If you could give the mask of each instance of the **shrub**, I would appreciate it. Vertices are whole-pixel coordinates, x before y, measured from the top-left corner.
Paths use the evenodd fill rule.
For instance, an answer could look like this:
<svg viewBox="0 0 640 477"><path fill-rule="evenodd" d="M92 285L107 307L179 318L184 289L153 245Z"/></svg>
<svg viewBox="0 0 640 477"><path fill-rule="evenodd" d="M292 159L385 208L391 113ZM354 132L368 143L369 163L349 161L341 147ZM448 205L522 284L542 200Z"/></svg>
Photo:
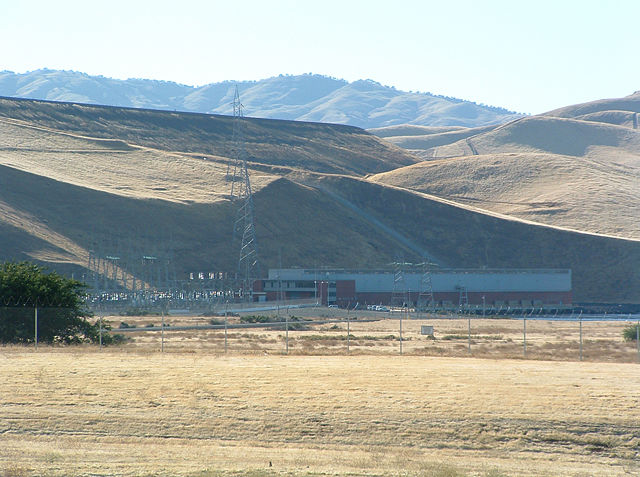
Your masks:
<svg viewBox="0 0 640 477"><path fill-rule="evenodd" d="M120 316L158 316L162 313L158 312L155 312L147 310L138 307L134 307L126 310L120 313Z"/></svg>
<svg viewBox="0 0 640 477"><path fill-rule="evenodd" d="M637 339L638 327L640 325L634 325L626 327L623 331L623 334L625 341L634 341Z"/></svg>
<svg viewBox="0 0 640 477"><path fill-rule="evenodd" d="M249 315L241 317L240 321L243 323L270 323L275 322L281 320L279 318L262 315Z"/></svg>
<svg viewBox="0 0 640 477"><path fill-rule="evenodd" d="M308 329L308 326L303 323L311 320L291 315L290 317L281 316L249 315L241 317L240 321L243 323L279 323L279 325L271 327L270 329L277 330L285 330L287 326L285 322L288 321L288 326L289 330L294 330L303 331Z"/></svg>
<svg viewBox="0 0 640 477"><path fill-rule="evenodd" d="M103 334L103 338L102 341L103 345L117 345L122 344L126 342L131 341L131 337L120 334Z"/></svg>

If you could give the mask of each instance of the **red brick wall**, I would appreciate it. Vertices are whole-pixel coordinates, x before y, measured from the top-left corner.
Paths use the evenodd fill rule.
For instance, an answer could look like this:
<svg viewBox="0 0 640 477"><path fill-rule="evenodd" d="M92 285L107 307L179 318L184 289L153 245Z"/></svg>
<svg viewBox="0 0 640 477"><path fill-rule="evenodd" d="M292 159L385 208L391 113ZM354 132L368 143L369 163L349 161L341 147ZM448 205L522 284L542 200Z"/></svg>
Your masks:
<svg viewBox="0 0 640 477"><path fill-rule="evenodd" d="M336 283L336 299L338 306L343 307L351 306L355 305L356 301L356 293L355 280L337 280Z"/></svg>
<svg viewBox="0 0 640 477"><path fill-rule="evenodd" d="M485 296L485 305L491 306L497 301L501 301L507 303L510 301L524 301L538 300L545 304L559 304L568 305L572 303L572 293L570 292L469 292L467 295L468 303L472 305L482 305L483 301L481 296ZM381 304L386 305L390 304L392 292L357 292L356 299L361 305L368 304ZM459 305L459 292L446 292L444 293L434 293L434 298L437 302L448 301L455 305ZM420 293L414 292L413 291L410 295L410 301L416 302Z"/></svg>

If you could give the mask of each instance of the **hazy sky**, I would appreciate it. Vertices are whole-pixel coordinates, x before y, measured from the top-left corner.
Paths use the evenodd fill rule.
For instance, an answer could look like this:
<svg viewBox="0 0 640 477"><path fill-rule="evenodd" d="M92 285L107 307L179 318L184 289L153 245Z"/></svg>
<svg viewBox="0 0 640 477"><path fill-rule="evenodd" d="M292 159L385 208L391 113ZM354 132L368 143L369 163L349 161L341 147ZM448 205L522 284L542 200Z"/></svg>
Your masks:
<svg viewBox="0 0 640 477"><path fill-rule="evenodd" d="M127 1L32 1L0 0L0 70L23 72L39 68L64 69L117 78L148 78L198 85L227 80L261 79L280 74L318 73L348 80L369 79L404 90L431 92L535 114L558 107L601 98L626 96L640 89L640 0L617 0L456 1L299 0Z"/></svg>

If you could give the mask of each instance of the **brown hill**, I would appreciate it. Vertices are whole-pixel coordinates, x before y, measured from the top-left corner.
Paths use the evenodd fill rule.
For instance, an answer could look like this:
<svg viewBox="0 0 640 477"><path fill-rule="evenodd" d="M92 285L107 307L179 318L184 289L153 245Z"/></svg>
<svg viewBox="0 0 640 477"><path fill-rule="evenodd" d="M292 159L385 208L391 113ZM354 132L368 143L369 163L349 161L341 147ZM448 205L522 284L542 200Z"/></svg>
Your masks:
<svg viewBox="0 0 640 477"><path fill-rule="evenodd" d="M90 250L100 250L123 257L144 255L170 256L179 278L191 271L235 270L237 258L230 234L237 207L227 199L229 184L224 181L226 154L233 148L230 138L231 119L223 117L23 101L0 100L0 229L1 258L33 259L81 276L89 265ZM388 265L401 251L408 260L420 260L425 254L443 265L458 267L568 267L573 269L575 299L581 301L640 302L640 246L636 241L597 236L537 225L403 188L364 179L366 175L392 170L418 162L413 156L363 131L350 127L249 119L247 123L247 144L255 193L256 230L263 269L278 265L291 266L377 267ZM418 175L422 165L409 170Z"/></svg>
<svg viewBox="0 0 640 477"><path fill-rule="evenodd" d="M467 130L468 128L461 126L423 126L408 124L401 124L403 125L388 126L368 129L368 132L382 138L386 138L400 136L421 136L435 134L439 134L454 131Z"/></svg>
<svg viewBox="0 0 640 477"><path fill-rule="evenodd" d="M639 219L640 185L640 130L595 120L629 117L623 112L613 114L607 111L593 114L589 121L564 118L539 116L524 118L483 133L470 136L451 144L425 150L421 155L430 161L373 176L372 180L448 198L498 213L559 227L636 239L640 238Z"/></svg>
<svg viewBox="0 0 640 477"><path fill-rule="evenodd" d="M640 275L637 271L640 264L640 241L626 240L581 233L527 223L502 216L489 214L477 209L434 197L386 186L371 187L371 183L352 179L329 177L322 179L360 209L384 220L393 229L414 239L444 264L454 267L525 267L572 268L574 292L576 301L592 301L637 302L640 297Z"/></svg>
<svg viewBox="0 0 640 477"><path fill-rule="evenodd" d="M638 129L638 117L639 113L627 111L599 111L574 117L580 120L607 123L627 127L634 129Z"/></svg>
<svg viewBox="0 0 640 477"><path fill-rule="evenodd" d="M640 151L640 130L635 130L610 124L555 117L534 116L521 119L499 127L489 132L468 138L438 149L437 157L445 157L512 152L516 153L527 152L537 152L607 159L612 148L631 157L628 159L635 162Z"/></svg>
<svg viewBox="0 0 640 477"><path fill-rule="evenodd" d="M585 103L563 107L548 112L543 115L547 116L570 117L575 117L587 114L604 111L626 111L640 113L640 90L631 95L621 98L603 99Z"/></svg>
<svg viewBox="0 0 640 477"><path fill-rule="evenodd" d="M425 160L433 158L438 152L438 147L448 145L464 139L496 129L497 126L487 126L475 128L462 128L441 132L435 131L425 134L397 135L383 135L391 133L385 127L385 131L375 130L369 131L398 146L408 150L413 154Z"/></svg>
<svg viewBox="0 0 640 477"><path fill-rule="evenodd" d="M444 201L347 177L312 176L301 178L317 187L310 187L284 179L275 180L256 194L257 228L263 267L276 267L279 253L286 265L304 265L314 260L326 266L369 267L386 266L400 249L408 260L420 260L420 255L353 210L324 192L323 188L330 188L362 212L372 215L405 236L410 237L444 265L456 267L568 267L573 269L575 299L581 301L637 302L640 279L635 271L640 265L638 243L553 229L488 215ZM227 201L188 204L152 199L140 200L79 187L2 166L1 181L3 211L11 210L16 220L2 222L4 258L35 259L81 277L91 249L100 241L113 252L164 255L169 242L181 275L194 270L230 270L236 265L230 249L229 237L234 211ZM38 195L26 192L38 190Z"/></svg>
<svg viewBox="0 0 640 477"><path fill-rule="evenodd" d="M10 119L15 123L93 138L111 139L116 138L126 143L169 152L177 151L202 156L233 157L233 118L228 116L98 106L5 98L0 98L0 118ZM417 162L415 158L402 149L383 143L376 137L356 127L329 124L247 118L244 133L247 152L251 161L274 166L280 165L327 173L346 173L360 175L373 172L381 172Z"/></svg>
<svg viewBox="0 0 640 477"><path fill-rule="evenodd" d="M418 191L513 217L554 226L640 240L640 186L640 168L631 169L611 161L599 161L570 156L541 153L502 153L444 159L429 161L372 176L370 180Z"/></svg>
<svg viewBox="0 0 640 477"><path fill-rule="evenodd" d="M3 236L3 258L32 259L55 264L63 263L80 273L88 264L89 250L98 248L122 257L129 253L163 256L170 252L176 259L178 275L195 270L235 270L237 258L231 251L230 237L236 208L227 200L210 203L187 203L145 198L133 198L69 184L0 165L1 208L3 212L2 227L8 234ZM376 233L369 225L321 193L282 178L272 182L255 194L256 212L260 219L256 224L264 266L276 266L279 248L285 263L306 264L306 256L325 260L331 265L356 266L364 260L378 266L392 259L392 253L386 254L385 250L396 250L393 241ZM345 223L353 224L347 229L343 228Z"/></svg>

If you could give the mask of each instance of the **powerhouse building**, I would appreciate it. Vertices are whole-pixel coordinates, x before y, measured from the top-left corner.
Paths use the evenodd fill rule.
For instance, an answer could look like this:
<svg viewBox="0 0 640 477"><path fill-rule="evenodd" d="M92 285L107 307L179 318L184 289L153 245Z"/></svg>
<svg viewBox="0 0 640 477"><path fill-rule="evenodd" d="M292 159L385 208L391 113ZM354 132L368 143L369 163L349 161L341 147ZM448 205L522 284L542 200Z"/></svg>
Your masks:
<svg viewBox="0 0 640 477"><path fill-rule="evenodd" d="M420 272L405 272L401 274L389 270L297 269L269 269L268 278L257 283L256 291L262 295L261 299L269 301L281 299L289 300L315 298L324 305L337 305L341 307L371 305L391 305L394 298L402 295L409 306L415 305L424 298L426 285L430 280L434 303L441 308L478 305L496 307L505 306L525 308L539 306L566 306L572 304L572 290L571 269L440 269L431 271L427 274Z"/></svg>

